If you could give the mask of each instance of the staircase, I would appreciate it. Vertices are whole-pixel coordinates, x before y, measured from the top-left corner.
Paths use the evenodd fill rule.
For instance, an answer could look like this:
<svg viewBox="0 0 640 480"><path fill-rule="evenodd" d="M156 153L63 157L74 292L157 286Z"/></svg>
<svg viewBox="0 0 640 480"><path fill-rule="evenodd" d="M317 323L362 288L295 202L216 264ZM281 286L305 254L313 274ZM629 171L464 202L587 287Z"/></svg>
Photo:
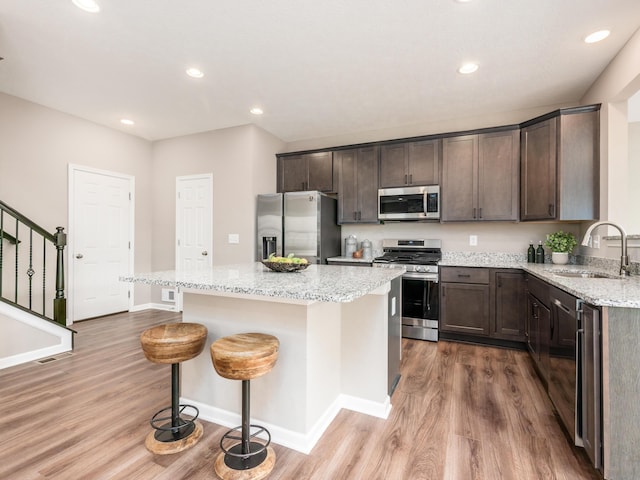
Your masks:
<svg viewBox="0 0 640 480"><path fill-rule="evenodd" d="M73 330L66 327L66 300L64 292L64 249L66 245L66 235L62 227L57 227L56 233L50 233L5 203L0 200L0 369L41 358L69 351L73 349Z"/></svg>

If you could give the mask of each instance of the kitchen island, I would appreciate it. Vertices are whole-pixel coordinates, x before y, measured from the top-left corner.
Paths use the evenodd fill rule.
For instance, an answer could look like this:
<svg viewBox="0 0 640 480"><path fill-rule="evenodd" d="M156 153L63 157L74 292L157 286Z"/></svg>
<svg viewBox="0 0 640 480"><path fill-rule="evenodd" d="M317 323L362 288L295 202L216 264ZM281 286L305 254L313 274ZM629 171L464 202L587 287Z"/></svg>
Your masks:
<svg viewBox="0 0 640 480"><path fill-rule="evenodd" d="M388 312L400 307L400 298L389 297L391 282L402 275L404 268L365 269L357 267L312 265L302 272L282 273L270 271L260 263L211 267L200 271L166 271L122 277L126 281L176 288L183 294L183 321L201 323L209 329L208 346L219 337L244 332L260 332L274 335L280 339L279 357L273 371L252 381L251 402L252 422L261 424L270 430L274 442L305 453L309 452L342 407L383 418L387 417L391 407L388 389ZM182 365L181 403L189 403L197 406L203 419L229 427L240 425L241 384L218 376L214 371L207 346L202 354Z"/></svg>

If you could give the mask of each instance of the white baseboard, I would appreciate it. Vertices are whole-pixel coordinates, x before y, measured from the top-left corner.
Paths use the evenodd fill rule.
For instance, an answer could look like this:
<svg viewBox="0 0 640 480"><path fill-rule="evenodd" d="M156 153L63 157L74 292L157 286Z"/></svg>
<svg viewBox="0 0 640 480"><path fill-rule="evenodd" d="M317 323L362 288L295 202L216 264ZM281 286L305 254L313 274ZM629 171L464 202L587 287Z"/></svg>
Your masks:
<svg viewBox="0 0 640 480"><path fill-rule="evenodd" d="M0 359L0 370L10 367L52 356L62 353L72 351L71 345L56 345L8 357Z"/></svg>
<svg viewBox="0 0 640 480"><path fill-rule="evenodd" d="M3 316L10 320L20 322L31 327L45 332L58 340L55 344L41 347L36 346L32 346L33 350L28 350L24 352L0 358L0 369L2 369L36 360L61 353L73 350L73 332L61 326L28 313L3 302L0 302L0 317Z"/></svg>
<svg viewBox="0 0 640 480"><path fill-rule="evenodd" d="M178 311L175 305L170 305L158 303L149 303L136 305L130 308L129 312L137 312L152 309L175 312Z"/></svg>
<svg viewBox="0 0 640 480"><path fill-rule="evenodd" d="M341 407L346 409L376 417L378 418L387 419L390 413L392 406L390 402L390 398L387 394L385 401L381 403L368 400L348 395L342 394L341 393L340 398Z"/></svg>
<svg viewBox="0 0 640 480"><path fill-rule="evenodd" d="M271 433L272 442L308 455L342 408L384 419L388 418L391 407L390 400L387 395L385 402L379 403L341 394L335 400L324 412L309 431L305 433L295 431L284 428L253 418L250 422L264 426ZM192 404L198 408L202 419L228 428L232 428L241 425L241 418L240 414L221 409L186 398L180 398L180 404Z"/></svg>

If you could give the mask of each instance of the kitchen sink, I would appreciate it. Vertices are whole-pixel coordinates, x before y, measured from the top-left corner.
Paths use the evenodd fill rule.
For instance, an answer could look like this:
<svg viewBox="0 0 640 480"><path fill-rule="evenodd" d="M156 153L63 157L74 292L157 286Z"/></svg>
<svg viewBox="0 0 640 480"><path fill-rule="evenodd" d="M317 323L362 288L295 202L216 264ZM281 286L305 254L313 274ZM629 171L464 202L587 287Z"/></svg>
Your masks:
<svg viewBox="0 0 640 480"><path fill-rule="evenodd" d="M592 272L553 272L557 276L572 278L586 278L607 279L618 279L619 277L602 273Z"/></svg>

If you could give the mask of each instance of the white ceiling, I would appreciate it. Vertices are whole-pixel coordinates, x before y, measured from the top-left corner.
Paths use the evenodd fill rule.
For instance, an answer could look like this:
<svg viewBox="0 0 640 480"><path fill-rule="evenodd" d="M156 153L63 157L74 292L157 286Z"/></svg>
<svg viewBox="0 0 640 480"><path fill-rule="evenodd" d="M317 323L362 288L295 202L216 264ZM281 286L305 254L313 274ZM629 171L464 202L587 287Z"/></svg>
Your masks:
<svg viewBox="0 0 640 480"><path fill-rule="evenodd" d="M465 4L450 0L228 0L97 0L103 10L95 15L80 10L68 0L1 0L0 9L0 91L152 140L251 123L255 123L287 142L545 106L576 102L640 25L640 0L475 0ZM587 45L582 40L585 35L601 28L611 29L612 35L602 43ZM471 60L481 64L477 74L464 77L455 71L462 62ZM205 77L196 81L183 73L191 65L204 70ZM134 127L123 127L118 120L125 116L137 121ZM247 112L258 104L266 113L256 118Z"/></svg>

